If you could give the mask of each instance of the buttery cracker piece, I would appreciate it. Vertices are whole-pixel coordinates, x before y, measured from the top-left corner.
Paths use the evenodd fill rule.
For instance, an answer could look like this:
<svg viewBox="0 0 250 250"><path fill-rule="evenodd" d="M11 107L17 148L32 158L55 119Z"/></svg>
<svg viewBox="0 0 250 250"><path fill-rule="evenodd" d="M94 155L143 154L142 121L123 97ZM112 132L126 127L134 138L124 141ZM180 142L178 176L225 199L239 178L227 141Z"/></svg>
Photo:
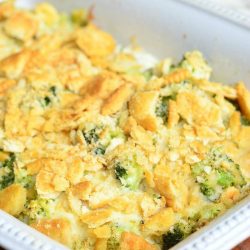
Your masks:
<svg viewBox="0 0 250 250"><path fill-rule="evenodd" d="M161 209L165 207L166 206L166 202L164 197L156 197L156 198L151 196L146 193L145 193L142 198L140 204L142 212L143 217L146 218L155 214Z"/></svg>
<svg viewBox="0 0 250 250"><path fill-rule="evenodd" d="M168 230L175 222L175 218L174 213L172 208L164 208L157 213L146 219L144 224L143 227L143 231L147 234L157 234L161 235L164 232L168 231Z"/></svg>
<svg viewBox="0 0 250 250"><path fill-rule="evenodd" d="M54 187L54 190L57 192L65 191L69 186L69 184L68 180L67 180L63 177L58 175L54 175L56 176L53 176L52 183Z"/></svg>
<svg viewBox="0 0 250 250"><path fill-rule="evenodd" d="M240 198L240 190L234 187L229 187L222 193L221 200L224 204L231 205L238 201Z"/></svg>
<svg viewBox="0 0 250 250"><path fill-rule="evenodd" d="M250 143L250 126L242 126L239 132L235 138L236 143L238 144L240 148L244 148L250 150L249 141Z"/></svg>
<svg viewBox="0 0 250 250"><path fill-rule="evenodd" d="M11 79L13 79L17 78L21 76L26 65L31 56L32 52L28 50L24 50L15 54L11 55L0 62L0 74L7 77Z"/></svg>
<svg viewBox="0 0 250 250"><path fill-rule="evenodd" d="M174 71L165 76L164 77L164 85L175 83L179 83L190 77L190 74L188 70L186 69L184 69L180 68L182 69L177 69Z"/></svg>
<svg viewBox="0 0 250 250"><path fill-rule="evenodd" d="M42 194L53 193L55 192L54 184L53 186L52 182L55 175L53 172L49 172L43 169L41 170L40 170L36 178L36 187L38 194Z"/></svg>
<svg viewBox="0 0 250 250"><path fill-rule="evenodd" d="M76 36L77 36L76 42L80 49L82 49L84 53L88 56L93 57L104 57L110 55L114 50L116 45L114 40L111 35L101 30L94 25L93 24L89 24L89 25L82 29L78 31Z"/></svg>
<svg viewBox="0 0 250 250"><path fill-rule="evenodd" d="M172 100L169 100L168 115L168 128L172 128L177 125L179 120L179 116L177 108L176 102Z"/></svg>
<svg viewBox="0 0 250 250"><path fill-rule="evenodd" d="M219 137L210 127L203 125L205 126L201 126L197 125L198 126L194 126L194 129L197 137L202 140L207 141L215 141L219 139Z"/></svg>
<svg viewBox="0 0 250 250"><path fill-rule="evenodd" d="M91 96L95 98L100 98L104 99L106 98L114 91L124 83L120 78L120 77L111 72L104 72L100 74L91 78L80 90L80 94L84 96Z"/></svg>
<svg viewBox="0 0 250 250"><path fill-rule="evenodd" d="M108 239L97 239L95 245L94 250L107 250L107 245Z"/></svg>
<svg viewBox="0 0 250 250"><path fill-rule="evenodd" d="M111 230L110 225L106 224L104 225L103 225L94 229L93 230L94 235L99 239L107 239L111 237Z"/></svg>
<svg viewBox="0 0 250 250"><path fill-rule="evenodd" d="M83 160L79 157L75 157L71 159L70 158L68 162L67 160L68 167L67 174L66 176L68 180L69 180L71 184L75 184L79 183L83 175L85 168L84 169L84 164Z"/></svg>
<svg viewBox="0 0 250 250"><path fill-rule="evenodd" d="M16 81L15 80L7 79L0 79L0 96L1 96L5 95L7 91L11 88L16 85Z"/></svg>
<svg viewBox="0 0 250 250"><path fill-rule="evenodd" d="M205 148L204 144L200 141L197 140L192 142L191 141L190 146L194 151L196 153L199 155L204 156L207 151L206 146Z"/></svg>
<svg viewBox="0 0 250 250"><path fill-rule="evenodd" d="M105 101L101 109L101 113L104 115L111 115L119 111L124 105L128 100L131 95L133 90L131 85L129 84L124 84L114 91Z"/></svg>
<svg viewBox="0 0 250 250"><path fill-rule="evenodd" d="M248 148L245 150L240 150L237 155L233 156L233 158L235 161L235 162L239 164L241 170L244 177L248 179L250 179L250 152L249 145L248 143Z"/></svg>
<svg viewBox="0 0 250 250"><path fill-rule="evenodd" d="M112 210L110 209L104 208L106 209L93 210L89 212L86 213L80 217L81 221L86 224L91 228L95 228L100 226L112 220Z"/></svg>
<svg viewBox="0 0 250 250"><path fill-rule="evenodd" d="M54 160L51 159L47 161L47 164L42 167L39 172L36 178L36 187L38 194L46 194L55 193L59 192L64 191L69 187L69 181L66 179L67 167L64 161Z"/></svg>
<svg viewBox="0 0 250 250"><path fill-rule="evenodd" d="M72 192L72 194L81 200L88 200L93 187L93 186L90 181L82 181L70 188Z"/></svg>
<svg viewBox="0 0 250 250"><path fill-rule="evenodd" d="M240 130L241 126L241 120L240 122L241 117L240 112L236 111L235 111L230 118L229 123L229 127L231 131L233 138L235 138L238 134Z"/></svg>
<svg viewBox="0 0 250 250"><path fill-rule="evenodd" d="M135 142L135 143L139 145L146 150L150 151L154 151L153 138L153 137L150 133L150 132L145 130L145 129L141 126L134 125L136 126L131 126L130 129L131 129L130 134L133 139Z"/></svg>
<svg viewBox="0 0 250 250"><path fill-rule="evenodd" d="M57 49L61 47L66 40L67 42L67 36L66 36L60 32L61 31L50 34L45 34L41 36L36 38L32 43L30 47L31 49L35 51L39 51L41 53L37 53L41 56L45 56Z"/></svg>
<svg viewBox="0 0 250 250"><path fill-rule="evenodd" d="M81 100L81 96L78 95L78 94L67 92L65 92L60 94L61 102L61 106L63 107L72 106L77 102Z"/></svg>
<svg viewBox="0 0 250 250"><path fill-rule="evenodd" d="M175 174L173 174L169 166L168 166L162 162L158 164L154 170L154 180L156 188L159 192L159 193L165 197L167 205L171 207L176 211L181 211L188 203L188 188L186 184L183 176Z"/></svg>
<svg viewBox="0 0 250 250"><path fill-rule="evenodd" d="M199 88L203 90L214 94L223 96L230 99L235 99L237 98L237 94L236 89L230 86L226 86L220 83L216 82L211 82L207 80L201 79L192 78L192 83L196 84Z"/></svg>
<svg viewBox="0 0 250 250"><path fill-rule="evenodd" d="M69 107L73 108L77 111L82 111L87 110L91 108L92 108L93 104L94 106L95 104L98 100L92 96L87 96L85 97L85 96L83 97L78 100L77 100L70 105Z"/></svg>
<svg viewBox="0 0 250 250"><path fill-rule="evenodd" d="M108 201L107 202L105 205L109 205L111 207L116 211L119 211L126 214L135 213L139 213L139 198L137 195L129 194L125 196L120 196L115 198Z"/></svg>
<svg viewBox="0 0 250 250"><path fill-rule="evenodd" d="M72 247L73 239L72 227L70 221L66 219L62 218L58 218L56 219L42 219L33 224L31 224L31 228L32 227L57 241L61 242L63 244L67 245L68 247Z"/></svg>
<svg viewBox="0 0 250 250"><path fill-rule="evenodd" d="M51 4L47 3L40 3L36 5L35 9L35 13L49 26L51 26L59 21L60 16L59 16L58 12Z"/></svg>
<svg viewBox="0 0 250 250"><path fill-rule="evenodd" d="M19 184L13 184L0 191L0 209L1 209L10 214L14 216L16 216L18 215L24 210L24 206L26 202L26 189L24 188Z"/></svg>
<svg viewBox="0 0 250 250"><path fill-rule="evenodd" d="M137 123L135 119L131 116L129 116L124 122L122 125L122 127L125 133L127 134L131 133L132 129L137 126Z"/></svg>
<svg viewBox="0 0 250 250"><path fill-rule="evenodd" d="M39 159L34 161L33 161L29 163L26 166L28 176L29 175L33 175L37 174L40 170L46 163L47 162L49 162L49 159Z"/></svg>
<svg viewBox="0 0 250 250"><path fill-rule="evenodd" d="M211 102L208 98L201 96L200 97L197 93L191 92L180 92L177 96L176 100L178 111L182 118L184 118L189 124L204 125L218 127L220 128L224 126L223 125L220 107L215 104Z"/></svg>
<svg viewBox="0 0 250 250"><path fill-rule="evenodd" d="M37 21L32 14L27 12L21 11L17 11L11 15L7 20L4 25L4 29L7 34L15 38L19 39L23 41L27 41L31 39L36 34L38 27L38 23Z"/></svg>
<svg viewBox="0 0 250 250"><path fill-rule="evenodd" d="M239 105L242 112L245 117L246 115L246 118L250 119L250 91L248 90L243 82L239 82L236 86L237 93Z"/></svg>
<svg viewBox="0 0 250 250"><path fill-rule="evenodd" d="M127 232L123 232L121 236L120 245L120 250L156 250L157 248L145 240L141 237L133 233Z"/></svg>
<svg viewBox="0 0 250 250"><path fill-rule="evenodd" d="M165 82L163 78L154 78L152 79L151 79L145 87L145 90L160 90L161 87L164 86Z"/></svg>
<svg viewBox="0 0 250 250"><path fill-rule="evenodd" d="M9 153L2 151L0 151L0 161L3 162L9 158Z"/></svg>
<svg viewBox="0 0 250 250"><path fill-rule="evenodd" d="M72 66L76 63L77 51L73 49L67 48L59 48L55 50L51 52L50 51L50 56L47 58L46 59L49 64L53 67L59 67Z"/></svg>
<svg viewBox="0 0 250 250"><path fill-rule="evenodd" d="M129 105L129 111L132 117L136 120L138 124L145 128L146 130L155 131L157 130L158 124L157 118L155 112L155 108L157 100L159 93L156 91L148 91L144 92L140 92L135 94L131 99Z"/></svg>
<svg viewBox="0 0 250 250"><path fill-rule="evenodd" d="M14 11L14 6L13 1L7 1L0 3L0 20L1 22L4 18L5 19L11 15Z"/></svg>
<svg viewBox="0 0 250 250"><path fill-rule="evenodd" d="M139 67L140 67L136 59L133 55L126 53L121 52L113 58L109 64L109 68L113 71L121 73L125 73L129 71L130 70L134 70L138 69L139 71Z"/></svg>

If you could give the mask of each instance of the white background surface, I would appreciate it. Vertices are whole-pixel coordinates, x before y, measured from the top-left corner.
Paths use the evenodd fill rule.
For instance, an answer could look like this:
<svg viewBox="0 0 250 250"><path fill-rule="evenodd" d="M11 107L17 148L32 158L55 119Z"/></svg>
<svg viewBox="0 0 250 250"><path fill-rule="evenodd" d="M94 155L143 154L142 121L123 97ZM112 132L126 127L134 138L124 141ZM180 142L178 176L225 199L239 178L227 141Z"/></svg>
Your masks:
<svg viewBox="0 0 250 250"><path fill-rule="evenodd" d="M225 6L226 7L231 8L245 14L250 16L250 0L208 0L208 1Z"/></svg>

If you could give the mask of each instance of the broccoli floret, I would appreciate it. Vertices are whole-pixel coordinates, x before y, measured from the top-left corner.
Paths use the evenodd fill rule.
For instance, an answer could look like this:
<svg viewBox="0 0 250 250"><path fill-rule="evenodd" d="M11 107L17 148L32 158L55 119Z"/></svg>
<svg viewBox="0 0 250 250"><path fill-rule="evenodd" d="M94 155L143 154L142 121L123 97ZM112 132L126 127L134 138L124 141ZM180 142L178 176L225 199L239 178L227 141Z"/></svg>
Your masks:
<svg viewBox="0 0 250 250"><path fill-rule="evenodd" d="M108 240L107 243L107 250L118 250L120 245L120 244L119 240L115 237L117 236L112 235Z"/></svg>
<svg viewBox="0 0 250 250"><path fill-rule="evenodd" d="M246 126L250 126L250 120L245 117L246 116L241 115L241 125Z"/></svg>
<svg viewBox="0 0 250 250"><path fill-rule="evenodd" d="M119 162L118 162L115 167L115 172L117 180L118 179L125 178L127 175L127 171L124 167L123 168Z"/></svg>
<svg viewBox="0 0 250 250"><path fill-rule="evenodd" d="M224 205L220 203L212 203L210 204L202 207L199 212L195 214L191 217L185 218L181 218L179 222L172 226L169 231L162 235L162 246L163 244L162 250L166 250L172 247L181 241L201 227L203 226L213 219L226 209Z"/></svg>
<svg viewBox="0 0 250 250"><path fill-rule="evenodd" d="M138 187L141 181L143 176L143 172L141 167L135 162L133 162L129 160L121 162L116 162L114 166L114 170L116 178L120 181L122 185L132 190L136 190Z"/></svg>
<svg viewBox="0 0 250 250"><path fill-rule="evenodd" d="M178 243L184 239L184 234L182 230L178 227L174 227L173 230L170 231L162 236L163 238L163 250L166 250L170 248Z"/></svg>
<svg viewBox="0 0 250 250"><path fill-rule="evenodd" d="M184 221L183 219L183 222L177 223L172 227L170 229L168 232L162 235L162 245L163 243L162 249L165 250L169 249L181 241L189 235L194 231L193 226L193 221Z"/></svg>
<svg viewBox="0 0 250 250"><path fill-rule="evenodd" d="M88 15L89 15L86 10L82 9L78 9L80 10L73 10L71 14L71 21L78 26L86 26L88 22Z"/></svg>
<svg viewBox="0 0 250 250"><path fill-rule="evenodd" d="M35 221L42 218L49 218L51 214L54 210L54 200L50 199L47 199L39 197L40 198L34 199L36 200L31 200L29 204L27 205L24 214L29 217L30 222Z"/></svg>
<svg viewBox="0 0 250 250"><path fill-rule="evenodd" d="M40 103L43 108L46 108L48 105L49 107L49 105L51 102L51 98L48 96L46 96L40 100Z"/></svg>
<svg viewBox="0 0 250 250"><path fill-rule="evenodd" d="M112 225L111 228L111 237L108 239L107 244L107 250L118 250L120 245L120 241L121 235L124 230L123 228L117 225Z"/></svg>
<svg viewBox="0 0 250 250"><path fill-rule="evenodd" d="M198 228L205 225L206 224L210 221L214 219L216 217L222 212L226 209L224 205L221 203L213 203L208 205L207 205L201 208L199 212L194 216L196 219L196 227Z"/></svg>
<svg viewBox="0 0 250 250"><path fill-rule="evenodd" d="M99 139L99 135L97 133L97 128L94 128L86 132L82 131L84 132L82 132L85 140L87 143L87 144L96 143Z"/></svg>
<svg viewBox="0 0 250 250"><path fill-rule="evenodd" d="M211 187L208 185L204 183L200 183L200 189L201 193L205 195L206 197L210 197L211 200L213 196L214 198L216 194L216 192L213 187Z"/></svg>
<svg viewBox="0 0 250 250"><path fill-rule="evenodd" d="M96 147L94 151L95 155L104 155L106 150L106 149L103 145L99 145L97 148Z"/></svg>
<svg viewBox="0 0 250 250"><path fill-rule="evenodd" d="M208 65L204 58L203 57L202 53L198 51L193 51L191 52L186 52L183 59L182 60L178 65L179 67L187 69L191 74L193 76L196 78L207 79L207 81L210 77L212 70Z"/></svg>
<svg viewBox="0 0 250 250"><path fill-rule="evenodd" d="M169 101L170 99L174 99L174 96L163 96L159 98L159 100L156 105L155 112L156 116L161 117L164 121L165 122L168 118L168 107Z"/></svg>
<svg viewBox="0 0 250 250"><path fill-rule="evenodd" d="M27 170L23 168L18 168L16 169L15 170L15 183L19 183L20 184L25 188L29 189L34 187L35 185L35 180L34 176L29 175L27 174Z"/></svg>
<svg viewBox="0 0 250 250"><path fill-rule="evenodd" d="M224 188L226 188L230 186L233 186L234 184L234 177L231 173L224 170L218 170L218 178L217 183Z"/></svg>
<svg viewBox="0 0 250 250"><path fill-rule="evenodd" d="M47 96L44 98L44 102L45 106L48 106L51 102L50 98Z"/></svg>
<svg viewBox="0 0 250 250"><path fill-rule="evenodd" d="M163 118L165 120L167 119L168 109L168 102L170 98L168 97L161 97L158 102L156 106L155 111L156 116Z"/></svg>
<svg viewBox="0 0 250 250"><path fill-rule="evenodd" d="M152 77L154 74L154 69L152 68L150 68L146 70L142 73L146 80L147 81L149 81Z"/></svg>
<svg viewBox="0 0 250 250"><path fill-rule="evenodd" d="M231 159L226 155L222 153L220 149L214 149L209 152L205 160L199 162L195 164L191 167L193 176L195 177L200 186L200 190L202 194L206 196L210 201L214 201L219 199L221 194L223 193L223 190L231 186L240 187L245 186L246 182L243 177L238 164L234 163L232 159Z"/></svg>
<svg viewBox="0 0 250 250"><path fill-rule="evenodd" d="M12 184L13 183L15 178L14 171L14 163L16 158L14 153L10 153L8 158L2 162L0 164L0 190L5 188Z"/></svg>
<svg viewBox="0 0 250 250"><path fill-rule="evenodd" d="M49 90L50 90L50 92L54 95L52 96L56 96L57 95L56 86L51 86Z"/></svg>

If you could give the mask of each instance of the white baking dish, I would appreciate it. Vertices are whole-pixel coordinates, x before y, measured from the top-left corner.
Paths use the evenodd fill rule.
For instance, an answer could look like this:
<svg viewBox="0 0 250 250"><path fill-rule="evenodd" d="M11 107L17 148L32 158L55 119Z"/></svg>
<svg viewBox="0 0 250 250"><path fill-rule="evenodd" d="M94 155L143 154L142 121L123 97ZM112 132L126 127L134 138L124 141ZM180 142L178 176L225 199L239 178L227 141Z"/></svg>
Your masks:
<svg viewBox="0 0 250 250"><path fill-rule="evenodd" d="M178 60L186 50L200 49L205 55L214 70L213 77L217 80L228 83L232 83L238 80L244 80L250 89L250 69L249 65L250 51L250 32L247 28L246 24L240 26L241 20L237 20L237 24L215 15L197 8L199 2L206 2L204 1L196 1L196 7L186 4L192 0L177 1L171 0L86 0L82 1L76 0L50 0L58 9L67 11L73 8L95 6L95 18L96 23L108 31L122 43L127 43L132 36L136 36L137 40L146 50L159 57L163 57L170 56ZM200 249L223 250L229 249L241 241L250 236L250 196L231 209L225 214L217 219L173 248L176 249L185 249L189 250ZM65 247L57 243L5 213L0 211L0 245L10 249L65 249ZM17 4L22 7L29 7L40 1L24 0L17 0ZM211 12L211 7L208 6Z"/></svg>

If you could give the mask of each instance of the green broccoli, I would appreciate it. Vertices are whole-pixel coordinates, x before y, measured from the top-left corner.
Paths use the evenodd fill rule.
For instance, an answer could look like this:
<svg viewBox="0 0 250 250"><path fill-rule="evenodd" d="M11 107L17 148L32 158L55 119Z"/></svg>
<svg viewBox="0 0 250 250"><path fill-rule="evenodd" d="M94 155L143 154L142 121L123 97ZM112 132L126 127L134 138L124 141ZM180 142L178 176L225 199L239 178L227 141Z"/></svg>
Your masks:
<svg viewBox="0 0 250 250"><path fill-rule="evenodd" d="M0 162L0 190L5 188L12 184L13 183L15 178L14 171L14 163L16 159L15 155L14 153L10 153L8 158L2 162Z"/></svg>
<svg viewBox="0 0 250 250"><path fill-rule="evenodd" d="M174 227L173 229L162 236L163 240L163 250L166 250L170 248L178 243L184 239L184 234L182 230L177 226L178 227Z"/></svg>
<svg viewBox="0 0 250 250"><path fill-rule="evenodd" d="M185 53L183 58L179 64L178 67L184 68L188 70L191 74L191 75L196 78L207 79L207 81L210 77L212 70L208 65L204 58L203 57L202 53L198 51L194 51L190 52L187 52Z"/></svg>
<svg viewBox="0 0 250 250"><path fill-rule="evenodd" d="M118 250L120 245L119 239L114 235L113 235L108 239L107 244L107 250Z"/></svg>
<svg viewBox="0 0 250 250"><path fill-rule="evenodd" d="M155 111L156 116L160 117L164 119L167 119L168 107L168 105L169 97L160 97L160 98L156 106Z"/></svg>
<svg viewBox="0 0 250 250"><path fill-rule="evenodd" d="M205 183L200 183L200 189L201 193L205 195L206 197L210 197L210 200L217 198L215 189L207 184Z"/></svg>
<svg viewBox="0 0 250 250"><path fill-rule="evenodd" d="M27 170L24 168L16 168L15 171L15 183L19 183L20 184L25 188L29 189L34 187L35 183L35 179L34 176L29 175L27 174Z"/></svg>
<svg viewBox="0 0 250 250"><path fill-rule="evenodd" d="M154 73L154 69L152 68L150 68L146 70L142 73L145 78L147 82L153 77Z"/></svg>
<svg viewBox="0 0 250 250"><path fill-rule="evenodd" d="M194 231L193 226L193 222L188 220L186 221L183 220L182 222L178 223L171 227L169 231L162 235L162 249L165 250L169 249L184 239Z"/></svg>
<svg viewBox="0 0 250 250"><path fill-rule="evenodd" d="M97 132L97 128L94 128L86 132L82 131L84 132L82 132L85 140L87 144L90 144L95 143L99 140L99 136Z"/></svg>
<svg viewBox="0 0 250 250"><path fill-rule="evenodd" d="M143 171L141 167L135 162L133 162L129 160L124 160L126 161L119 162L119 161L115 163L114 168L115 175L116 177L121 183L124 186L131 189L132 190L136 190L138 187L143 177Z"/></svg>
<svg viewBox="0 0 250 250"><path fill-rule="evenodd" d="M196 228L202 227L203 226L216 217L226 209L224 205L221 203L212 203L208 205L202 207L198 213L194 216L196 219Z"/></svg>
<svg viewBox="0 0 250 250"><path fill-rule="evenodd" d="M35 221L42 218L49 218L51 214L54 210L54 200L52 199L47 199L39 197L38 198L30 201L26 207L24 214L29 217L30 222Z"/></svg>
<svg viewBox="0 0 250 250"><path fill-rule="evenodd" d="M50 90L50 91L53 95L54 96L58 95L57 94L57 91L56 86L51 86L49 90Z"/></svg>
<svg viewBox="0 0 250 250"><path fill-rule="evenodd" d="M163 122L167 121L168 117L168 108L169 100L174 98L171 96L161 96L159 99L159 100L156 105L155 112L156 116L160 117L165 121Z"/></svg>
<svg viewBox="0 0 250 250"><path fill-rule="evenodd" d="M193 176L195 177L200 186L200 190L202 194L206 196L210 201L214 201L219 199L221 194L223 193L223 190L231 186L240 187L245 186L246 182L243 177L238 164L234 163L232 159L231 159L226 155L222 153L220 149L212 149L207 155L206 159L195 164L191 166Z"/></svg>
<svg viewBox="0 0 250 250"><path fill-rule="evenodd" d="M88 17L89 13L84 9L80 9L78 10L73 10L71 14L71 19L72 23L78 26L86 26L88 22Z"/></svg>
<svg viewBox="0 0 250 250"><path fill-rule="evenodd" d="M104 155L106 150L106 149L103 145L99 145L97 148L96 147L94 151L95 155Z"/></svg>
<svg viewBox="0 0 250 250"><path fill-rule="evenodd" d="M117 179L126 178L127 176L127 171L124 167L123 168L119 162L118 162L115 167L115 171L116 177Z"/></svg>
<svg viewBox="0 0 250 250"><path fill-rule="evenodd" d="M192 216L187 218L183 218L177 223L171 227L169 231L162 235L162 241L163 247L161 249L166 250L172 247L184 239L199 228L203 226L213 219L226 209L224 205L220 203L211 203L211 204L203 206L200 210L200 211L196 213Z"/></svg>
<svg viewBox="0 0 250 250"><path fill-rule="evenodd" d="M47 106L51 103L51 99L47 96L44 98L44 102L45 106Z"/></svg>
<svg viewBox="0 0 250 250"><path fill-rule="evenodd" d="M111 226L111 237L108 239L107 244L107 250L118 250L120 245L120 241L121 235L124 230L123 228L115 224Z"/></svg>
<svg viewBox="0 0 250 250"><path fill-rule="evenodd" d="M241 115L241 124L244 126L250 126L250 120L245 117L246 116Z"/></svg>

